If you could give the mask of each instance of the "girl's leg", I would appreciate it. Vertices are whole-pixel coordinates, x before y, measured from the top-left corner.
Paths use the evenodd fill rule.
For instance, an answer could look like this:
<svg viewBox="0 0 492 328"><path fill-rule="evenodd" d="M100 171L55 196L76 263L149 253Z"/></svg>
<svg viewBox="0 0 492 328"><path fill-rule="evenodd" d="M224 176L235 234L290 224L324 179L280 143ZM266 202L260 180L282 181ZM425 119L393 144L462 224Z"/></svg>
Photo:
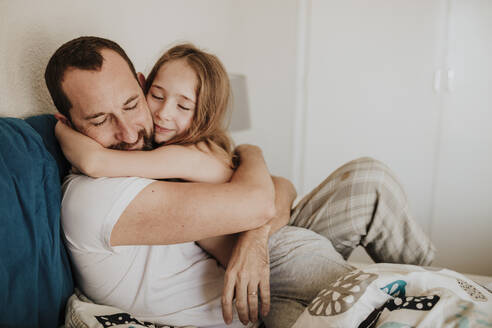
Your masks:
<svg viewBox="0 0 492 328"><path fill-rule="evenodd" d="M262 319L267 328L288 328L292 326L304 310L320 291L341 275L354 269L342 257L333 247L330 241L324 237L312 231L298 227L286 226L281 229L271 236L269 240L270 268L271 272L270 277L271 309L269 315Z"/></svg>
<svg viewBox="0 0 492 328"><path fill-rule="evenodd" d="M346 259L358 245L362 245L372 259L376 262L385 262L429 265L433 259L435 250L429 239L411 216L405 194L400 184L388 167L380 162L370 158L360 158L344 165L333 173L299 203L293 211L290 224L312 230L324 236L330 240L337 251Z"/></svg>

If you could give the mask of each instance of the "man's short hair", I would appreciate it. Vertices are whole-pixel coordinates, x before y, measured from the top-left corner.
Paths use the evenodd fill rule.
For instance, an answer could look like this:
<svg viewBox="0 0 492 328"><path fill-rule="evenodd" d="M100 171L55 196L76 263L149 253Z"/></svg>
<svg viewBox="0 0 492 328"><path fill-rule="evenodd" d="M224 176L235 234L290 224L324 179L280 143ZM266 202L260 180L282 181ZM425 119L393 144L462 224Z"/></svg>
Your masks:
<svg viewBox="0 0 492 328"><path fill-rule="evenodd" d="M116 43L110 40L98 37L88 36L84 36L69 41L58 48L49 61L45 71L45 81L53 101L58 111L70 120L70 115L69 111L72 105L62 88L62 83L64 75L67 69L72 68L97 71L101 69L103 62L103 58L100 52L104 49L112 50L119 54L127 63L136 80L138 81L137 75L134 67L131 61L122 48Z"/></svg>

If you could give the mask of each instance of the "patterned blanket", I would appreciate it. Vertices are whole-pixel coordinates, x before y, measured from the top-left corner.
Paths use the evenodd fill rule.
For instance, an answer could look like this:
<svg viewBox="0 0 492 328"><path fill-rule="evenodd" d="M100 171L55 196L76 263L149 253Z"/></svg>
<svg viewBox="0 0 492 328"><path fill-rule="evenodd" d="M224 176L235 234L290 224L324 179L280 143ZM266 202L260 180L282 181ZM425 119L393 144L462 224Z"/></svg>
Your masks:
<svg viewBox="0 0 492 328"><path fill-rule="evenodd" d="M492 327L492 292L459 273L447 269L427 268L409 265L389 264L379 263L355 270L341 277L321 291L299 318L293 328L346 327L373 328L448 327L466 328L471 327Z"/></svg>
<svg viewBox="0 0 492 328"><path fill-rule="evenodd" d="M483 328L492 327L492 292L461 274L445 269L396 264L385 264L381 263L367 266L344 275L321 291L298 319L292 328L325 328L330 327L353 328L425 328L448 327L468 328L472 327ZM101 328L110 326L125 328L178 328L167 326L161 326L139 320L119 309L113 307L94 304L77 290L68 301L66 315L65 327Z"/></svg>

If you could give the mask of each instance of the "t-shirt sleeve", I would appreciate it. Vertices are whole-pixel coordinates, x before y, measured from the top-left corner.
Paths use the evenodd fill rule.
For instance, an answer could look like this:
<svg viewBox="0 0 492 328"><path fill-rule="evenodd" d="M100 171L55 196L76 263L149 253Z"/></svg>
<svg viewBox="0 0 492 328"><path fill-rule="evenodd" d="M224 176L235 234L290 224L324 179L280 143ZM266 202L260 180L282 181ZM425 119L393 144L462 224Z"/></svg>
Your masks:
<svg viewBox="0 0 492 328"><path fill-rule="evenodd" d="M81 175L69 175L63 185L63 194L61 210L61 219L66 242L69 248L74 251L82 251L108 253L113 253L122 247L111 247L110 242L111 231L121 215L130 203L144 188L156 180L136 177L108 178L92 178Z"/></svg>

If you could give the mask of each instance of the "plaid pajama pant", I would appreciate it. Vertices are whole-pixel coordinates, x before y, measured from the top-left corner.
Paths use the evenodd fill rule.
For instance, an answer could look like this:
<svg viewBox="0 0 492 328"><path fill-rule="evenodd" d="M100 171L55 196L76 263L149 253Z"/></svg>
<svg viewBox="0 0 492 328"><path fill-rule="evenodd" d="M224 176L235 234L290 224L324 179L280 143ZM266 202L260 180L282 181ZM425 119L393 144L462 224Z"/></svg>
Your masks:
<svg viewBox="0 0 492 328"><path fill-rule="evenodd" d="M403 263L421 265L429 265L433 259L435 250L428 237L411 217L404 191L392 172L382 163L370 158L360 158L344 165L334 172L316 188L299 202L292 212L290 223L271 236L269 241L270 263L271 312L263 320L268 328L287 328L293 325L297 318L319 291L339 276L354 268L345 261L355 248L361 244L375 262Z"/></svg>

